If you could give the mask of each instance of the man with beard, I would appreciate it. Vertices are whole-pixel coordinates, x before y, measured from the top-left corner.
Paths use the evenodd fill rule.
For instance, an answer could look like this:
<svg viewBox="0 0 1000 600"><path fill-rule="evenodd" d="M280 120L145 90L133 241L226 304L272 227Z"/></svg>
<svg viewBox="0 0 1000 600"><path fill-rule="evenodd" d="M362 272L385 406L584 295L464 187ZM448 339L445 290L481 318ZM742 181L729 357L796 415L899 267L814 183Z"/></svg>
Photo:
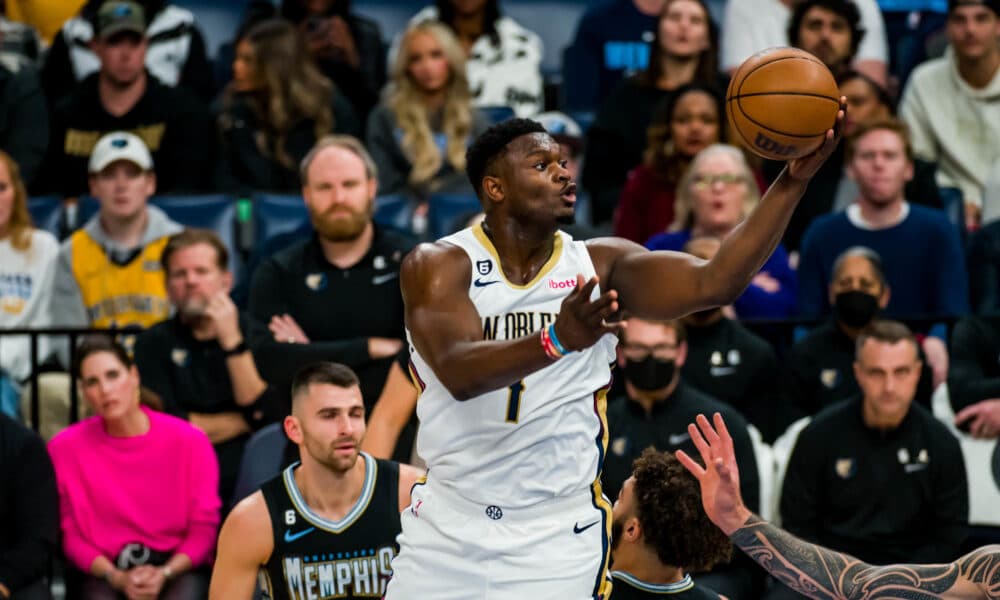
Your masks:
<svg viewBox="0 0 1000 600"><path fill-rule="evenodd" d="M101 5L96 17L96 33L91 46L100 62L100 69L81 80L70 94L52 98L51 136L48 152L37 178L34 193L59 193L71 198L87 192L87 163L97 141L103 134L119 130L131 132L140 137L149 149L157 166L157 193L199 192L209 187L216 139L215 128L207 106L188 89L168 87L146 69L145 61L150 42L147 31L147 16L141 5L129 1L109 0Z"/></svg>
<svg viewBox="0 0 1000 600"><path fill-rule="evenodd" d="M687 358L683 368L683 375L692 387L733 407L760 431L765 440L771 441L778 435L775 402L777 395L778 362L774 351L768 342L745 327L727 314L729 309L718 307L692 313L682 318L687 334ZM711 236L691 239L684 247L685 251L701 259L710 260L719 252L721 241Z"/></svg>
<svg viewBox="0 0 1000 600"><path fill-rule="evenodd" d="M609 444L602 475L603 487L609 498L624 500L636 492L628 489L632 479L627 479L635 461L648 448L664 451L683 449L692 453L695 449L685 426L699 414L720 412L732 426L737 456L746 467L740 490L750 506L759 507L759 482L753 446L744 418L731 407L710 397L686 384L681 373L688 351L684 326L677 321L650 321L629 317L621 336L618 366L624 370L625 397L610 400L607 413ZM695 575L695 581L733 600L753 598L756 567L747 559L738 554L731 563L728 557L710 562L716 566L709 572ZM664 561L669 564L692 568L700 567L702 563ZM649 523L639 528L646 538L659 536L650 532ZM621 569L618 553L613 552L615 569ZM654 581L626 568L633 575L650 583ZM614 532L612 538L613 547L622 539ZM668 529L656 531L674 531L672 524L664 522ZM655 557L656 551L646 546L645 551ZM617 578L613 598L618 598ZM659 544L646 540L654 549ZM618 523L617 505L613 513Z"/></svg>
<svg viewBox="0 0 1000 600"><path fill-rule="evenodd" d="M673 455L648 448L633 463L631 476L626 480L613 506L612 542L611 546L614 568L610 573L615 585L610 600L652 600L670 597L676 600L711 600L721 598L715 589L691 578L689 570L705 571L731 558L732 545L724 534L711 523L701 506L697 480L691 476Z"/></svg>
<svg viewBox="0 0 1000 600"><path fill-rule="evenodd" d="M782 380L781 392L783 401L782 427L800 418L813 415L829 405L860 393L853 371L855 341L860 333L889 302L890 291L880 256L871 249L859 246L845 250L835 261L829 287L829 301L833 308L833 318L817 327L793 345L789 352ZM929 409L933 390L931 369L924 363L914 400Z"/></svg>
<svg viewBox="0 0 1000 600"><path fill-rule="evenodd" d="M399 285L399 264L411 247L405 237L377 226L372 219L377 183L376 166L360 141L350 136L336 135L322 138L301 162L302 193L316 234L265 259L254 273L249 300L251 346L265 381L287 391L296 370L303 364L330 359L356 370L367 410L378 397L393 359L404 345L403 305ZM401 442L400 447L409 448L411 443Z"/></svg>
<svg viewBox="0 0 1000 600"><path fill-rule="evenodd" d="M852 0L806 0L795 5L788 26L788 38L790 45L808 52L820 59L837 78L849 68L866 33L861 24L861 15L857 6ZM877 80L884 82L886 64L882 63L882 78Z"/></svg>
<svg viewBox="0 0 1000 600"><path fill-rule="evenodd" d="M267 421L281 417L276 391L262 380L243 334L248 328L247 318L239 313L229 296L233 278L228 269L228 251L217 235L208 230L188 229L169 238L161 256L167 290L174 315L140 334L135 344L135 361L144 385L161 397L165 411L188 420L207 434L215 449L220 469L220 496L226 504L231 497L244 446L251 430Z"/></svg>
<svg viewBox="0 0 1000 600"><path fill-rule="evenodd" d="M300 459L235 507L221 528L209 595L210 600L244 599L253 597L258 578L266 597L275 600L301 600L307 598L380 598L392 573L391 562L398 548L395 540L400 531L400 514L410 503L410 491L423 473L414 467L375 458L358 450L365 433L365 409L356 375L344 365L325 362L308 365L296 374L292 387L292 412L284 421L284 432L299 448ZM410 510L419 512L419 504Z"/></svg>

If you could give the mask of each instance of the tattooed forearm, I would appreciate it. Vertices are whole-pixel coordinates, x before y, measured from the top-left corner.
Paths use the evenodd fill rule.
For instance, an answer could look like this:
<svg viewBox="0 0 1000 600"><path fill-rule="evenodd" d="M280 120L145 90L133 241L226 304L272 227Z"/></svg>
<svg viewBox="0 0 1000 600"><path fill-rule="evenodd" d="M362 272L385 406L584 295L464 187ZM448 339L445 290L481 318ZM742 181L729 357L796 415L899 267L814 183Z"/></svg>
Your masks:
<svg viewBox="0 0 1000 600"><path fill-rule="evenodd" d="M878 567L867 564L853 557L803 541L783 530L754 516L732 535L734 543L760 564L777 579L790 588L806 596L819 600L865 600L877 598L895 598L909 600L929 600L937 598L981 598L1000 599L1000 546L984 547L949 565L894 565Z"/></svg>

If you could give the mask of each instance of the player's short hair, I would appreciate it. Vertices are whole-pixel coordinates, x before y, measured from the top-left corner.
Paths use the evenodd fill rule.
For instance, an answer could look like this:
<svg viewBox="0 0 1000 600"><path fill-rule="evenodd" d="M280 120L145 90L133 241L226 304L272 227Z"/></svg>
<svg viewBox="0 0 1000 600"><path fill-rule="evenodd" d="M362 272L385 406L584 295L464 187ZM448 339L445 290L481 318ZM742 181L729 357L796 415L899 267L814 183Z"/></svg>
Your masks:
<svg viewBox="0 0 1000 600"><path fill-rule="evenodd" d="M914 159L914 155L910 132L906 123L895 117L877 118L859 122L852 133L847 137L845 158L847 163L853 161L858 141L867 134L877 130L887 130L897 135L903 144L905 156L911 163Z"/></svg>
<svg viewBox="0 0 1000 600"><path fill-rule="evenodd" d="M787 36L791 46L799 47L799 32L806 13L814 7L822 8L839 16L846 20L851 33L851 57L856 56L861 42L866 32L861 23L861 15L859 9L853 0L804 0L795 5L791 16L788 22Z"/></svg>
<svg viewBox="0 0 1000 600"><path fill-rule="evenodd" d="M636 515L640 523L646 544L655 550L660 561L665 564L692 571L707 571L717 564L728 561L732 554L732 545L728 537L710 521L703 509L699 483L672 454L648 448L633 462L633 493Z"/></svg>
<svg viewBox="0 0 1000 600"><path fill-rule="evenodd" d="M342 388L348 388L360 385L359 379L353 370L342 364L325 361L308 364L297 371L292 381L291 394L293 402L309 391L309 386L313 384L327 384Z"/></svg>
<svg viewBox="0 0 1000 600"><path fill-rule="evenodd" d="M521 136L534 133L547 133L546 129L539 123L530 119L514 118L502 122L492 126L482 133L470 146L466 153L466 173L477 195L481 197L482 191L482 181L496 160L504 155L510 142Z"/></svg>
<svg viewBox="0 0 1000 600"><path fill-rule="evenodd" d="M832 273L833 279L837 278L847 259L856 256L863 258L869 263L873 272L883 290L888 284L885 274L883 262L879 254L870 248L863 246L854 246L845 250L838 256L833 264Z"/></svg>
<svg viewBox="0 0 1000 600"><path fill-rule="evenodd" d="M861 331L857 338L855 348L855 359L860 360L862 350L867 340L873 340L891 345L904 341L910 343L914 348L915 352L919 357L919 346L915 336L907 326L897 321L884 320L874 320Z"/></svg>
<svg viewBox="0 0 1000 600"><path fill-rule="evenodd" d="M321 151L329 147L339 147L356 155L365 165L367 180L377 179L378 174L376 163L361 141L354 136L343 134L332 134L324 136L318 140L301 161L299 169L300 173L300 180L303 185L308 184L308 172L312 162Z"/></svg>
<svg viewBox="0 0 1000 600"><path fill-rule="evenodd" d="M187 228L182 231L170 236L162 252L160 261L165 275L169 276L171 259L173 254L185 248L200 244L204 244L214 248L216 255L216 264L221 271L228 271L228 250L217 234L210 230L197 228Z"/></svg>

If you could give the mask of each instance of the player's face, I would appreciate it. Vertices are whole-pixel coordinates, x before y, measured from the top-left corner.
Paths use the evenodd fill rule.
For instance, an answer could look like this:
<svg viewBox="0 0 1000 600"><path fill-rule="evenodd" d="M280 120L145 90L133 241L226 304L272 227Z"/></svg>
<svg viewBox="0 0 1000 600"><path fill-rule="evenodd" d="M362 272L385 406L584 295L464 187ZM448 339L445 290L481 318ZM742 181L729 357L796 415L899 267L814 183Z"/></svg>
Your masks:
<svg viewBox="0 0 1000 600"><path fill-rule="evenodd" d="M800 48L809 52L818 58L832 70L836 71L849 61L851 53L851 30L847 20L833 12L821 7L813 7L806 12L802 20L798 33Z"/></svg>
<svg viewBox="0 0 1000 600"><path fill-rule="evenodd" d="M546 133L534 133L519 137L509 144L502 169L503 175L504 201L508 203L508 210L511 215L565 224L573 224L576 196L576 186L570 177L558 143Z"/></svg>
<svg viewBox="0 0 1000 600"><path fill-rule="evenodd" d="M973 60L981 58L997 51L1000 40L1000 18L991 10L981 5L956 6L948 16L946 27L946 34L957 56L962 59Z"/></svg>
<svg viewBox="0 0 1000 600"><path fill-rule="evenodd" d="M677 101L670 123L671 139L674 146L674 151L683 156L692 157L706 147L719 141L719 116L716 102L709 94L699 91L693 91L686 94Z"/></svg>
<svg viewBox="0 0 1000 600"><path fill-rule="evenodd" d="M888 292L878 279L870 261L866 257L853 255L843 259L839 272L835 273L830 286L830 301L832 305L836 296L842 293L853 291L858 291L878 298L880 307L884 308L888 301Z"/></svg>
<svg viewBox="0 0 1000 600"><path fill-rule="evenodd" d="M144 171L136 164L126 160L120 160L112 163L99 172L90 176L90 193L100 201L101 214L117 220L129 220L137 217L146 208L147 200L155 191L155 179L152 174Z"/></svg>
<svg viewBox="0 0 1000 600"><path fill-rule="evenodd" d="M859 123L878 118L884 118L890 116L889 107L882 103L876 91L870 83L859 77L854 77L843 82L840 86L840 93L847 98L847 110L844 128L845 135L850 135Z"/></svg>
<svg viewBox="0 0 1000 600"><path fill-rule="evenodd" d="M408 59L407 73L415 85L424 92L429 94L441 91L448 85L451 74L451 68L448 62L444 49L435 37L429 33L423 32L417 32L409 37L406 47Z"/></svg>
<svg viewBox="0 0 1000 600"><path fill-rule="evenodd" d="M365 411L359 386L346 388L333 385L313 383L309 385L304 397L298 400L291 419L296 419L298 426L297 431L289 431L290 436L313 460L335 472L345 472L355 465L365 432Z"/></svg>
<svg viewBox="0 0 1000 600"><path fill-rule="evenodd" d="M738 163L727 154L716 153L700 161L691 184L695 227L708 232L726 233L738 224L744 217L743 213L748 184Z"/></svg>
<svg viewBox="0 0 1000 600"><path fill-rule="evenodd" d="M94 50L101 62L101 71L115 86L127 86L135 82L141 75L145 68L145 60L147 48L147 42L145 38L131 32L124 32L110 36L105 40L97 40L94 45Z"/></svg>
<svg viewBox="0 0 1000 600"><path fill-rule="evenodd" d="M196 318L202 316L210 298L220 292L227 292L231 289L232 277L227 270L220 269L217 263L218 256L215 248L205 243L199 243L177 250L172 254L167 275L167 290L169 298L182 316L189 318Z"/></svg>
<svg viewBox="0 0 1000 600"><path fill-rule="evenodd" d="M863 411L879 423L900 421L907 412L915 394L920 375L921 363L914 345L905 340L892 344L868 338L864 344L858 359L854 365L855 376L863 395Z"/></svg>
<svg viewBox="0 0 1000 600"><path fill-rule="evenodd" d="M233 89L240 92L245 92L257 89L259 85L256 74L256 54L252 45L245 39L240 41L237 45L232 65L232 81Z"/></svg>
<svg viewBox="0 0 1000 600"><path fill-rule="evenodd" d="M8 227L12 216L15 197L15 192L9 169L4 161L0 160L0 238L4 237L7 233Z"/></svg>
<svg viewBox="0 0 1000 600"><path fill-rule="evenodd" d="M902 199L904 186L913 177L913 167L905 152L904 142L896 132L886 129L875 129L855 140L854 155L848 168L849 174L857 184L861 195L872 203L882 206Z"/></svg>
<svg viewBox="0 0 1000 600"><path fill-rule="evenodd" d="M324 149L316 155L308 170L308 178L303 187L303 196L314 227L322 239L330 241L346 241L357 239L370 224L376 190L376 180L368 178L363 160L351 151L340 147L332 146Z"/></svg>
<svg viewBox="0 0 1000 600"><path fill-rule="evenodd" d="M112 352L95 352L83 360L80 367L80 382L85 398L97 415L106 420L115 420L123 417L138 405L139 389L139 376L135 367L126 367Z"/></svg>
<svg viewBox="0 0 1000 600"><path fill-rule="evenodd" d="M709 35L708 16L700 4L692 0L675 0L668 4L659 21L659 35L661 46L665 54L669 56L684 58L694 57L709 47Z"/></svg>

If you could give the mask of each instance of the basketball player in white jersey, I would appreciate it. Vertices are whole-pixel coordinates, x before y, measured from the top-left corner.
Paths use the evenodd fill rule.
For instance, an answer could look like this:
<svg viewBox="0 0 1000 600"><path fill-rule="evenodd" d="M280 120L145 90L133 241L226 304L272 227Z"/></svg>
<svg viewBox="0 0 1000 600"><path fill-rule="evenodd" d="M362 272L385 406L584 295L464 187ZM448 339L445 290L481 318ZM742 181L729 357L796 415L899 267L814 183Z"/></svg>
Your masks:
<svg viewBox="0 0 1000 600"><path fill-rule="evenodd" d="M413 376L420 388L418 450L430 469L425 482L414 486L410 509L403 512L400 547L386 595L388 600L451 600L515 598L575 600L607 598L611 506L600 489L600 471L606 446L605 400L620 322L607 322L623 310L646 320L669 319L728 303L737 298L773 250L809 180L839 141L832 130L816 153L789 163L757 208L708 262L678 253L650 252L633 242L609 237L579 243L557 228L573 222L575 191L556 142L534 121L513 118L488 129L467 152L467 171L486 212L485 222L433 243L419 246L405 260L400 273Z"/></svg>

